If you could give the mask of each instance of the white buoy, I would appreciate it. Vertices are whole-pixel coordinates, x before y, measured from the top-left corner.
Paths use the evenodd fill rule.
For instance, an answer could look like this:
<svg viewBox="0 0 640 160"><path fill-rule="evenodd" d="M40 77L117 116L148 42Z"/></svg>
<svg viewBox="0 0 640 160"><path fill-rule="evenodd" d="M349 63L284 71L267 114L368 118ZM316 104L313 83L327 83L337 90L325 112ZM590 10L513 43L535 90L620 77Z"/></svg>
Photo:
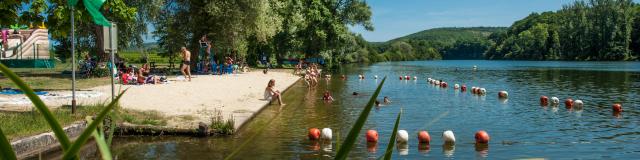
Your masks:
<svg viewBox="0 0 640 160"><path fill-rule="evenodd" d="M434 81L435 85L440 85L440 81L435 81L435 83Z"/></svg>
<svg viewBox="0 0 640 160"><path fill-rule="evenodd" d="M559 98L555 97L552 97L551 100L551 104L554 106L559 105L559 100L560 102Z"/></svg>
<svg viewBox="0 0 640 160"><path fill-rule="evenodd" d="M416 76L412 77L415 79L413 80L418 80L418 77Z"/></svg>
<svg viewBox="0 0 640 160"><path fill-rule="evenodd" d="M454 134L451 130L447 130L443 132L442 137L444 142L447 143L455 143L455 138Z"/></svg>
<svg viewBox="0 0 640 160"><path fill-rule="evenodd" d="M378 75L374 75L374 79L378 79Z"/></svg>
<svg viewBox="0 0 640 160"><path fill-rule="evenodd" d="M573 100L573 106L577 109L581 109L583 106L583 101L579 100L575 100L574 102Z"/></svg>
<svg viewBox="0 0 640 160"><path fill-rule="evenodd" d="M331 140L332 138L332 130L329 128L323 128L321 134L321 138L327 140Z"/></svg>
<svg viewBox="0 0 640 160"><path fill-rule="evenodd" d="M480 93L481 95L485 95L486 93L486 89L484 88L480 88Z"/></svg>
<svg viewBox="0 0 640 160"><path fill-rule="evenodd" d="M399 143L407 143L409 138L408 132L405 130L398 130L397 133L396 141Z"/></svg>
<svg viewBox="0 0 640 160"><path fill-rule="evenodd" d="M454 84L454 89L459 89L460 85L458 84Z"/></svg>

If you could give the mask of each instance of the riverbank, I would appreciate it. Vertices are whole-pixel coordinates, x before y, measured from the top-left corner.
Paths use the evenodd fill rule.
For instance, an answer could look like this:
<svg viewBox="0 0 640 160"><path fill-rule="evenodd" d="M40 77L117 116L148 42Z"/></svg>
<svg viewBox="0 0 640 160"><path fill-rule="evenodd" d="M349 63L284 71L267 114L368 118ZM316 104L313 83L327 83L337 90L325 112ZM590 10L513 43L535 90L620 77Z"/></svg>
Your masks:
<svg viewBox="0 0 640 160"><path fill-rule="evenodd" d="M155 111L162 115L170 118L167 122L166 127L184 128L188 129L197 128L200 121L210 125L214 119L222 117L224 121L231 119L235 122L234 129L238 129L243 124L252 116L260 111L269 102L263 99L264 93L264 89L270 79L276 79L276 89L283 91L297 81L299 77L292 74L287 69L280 72L269 72L269 74L264 74L260 71L248 72L239 74L218 76L219 75L198 75L190 82L184 81L172 80L169 84L122 86L122 90L128 89L120 101L120 106L125 109L141 111ZM101 86L91 89L99 92L104 93L101 98L106 99L110 98L110 86Z"/></svg>
<svg viewBox="0 0 640 160"><path fill-rule="evenodd" d="M213 120L224 121L231 120L235 122L232 128L237 129L270 102L263 99L264 89L270 79L276 80L276 89L283 91L296 82L300 77L291 74L292 70L273 70L267 74L257 71L228 75L196 75L191 82L170 78L168 84L146 85L116 85L116 92L127 90L119 102L121 107L126 110L157 114L159 116L166 118L165 122L156 125L168 127L188 129L197 128L200 121L211 125ZM109 101L111 93L111 85L100 86L77 92L77 104L102 104ZM31 102L22 95L4 96L0 110L18 112L31 111ZM53 91L46 95L40 96L50 108L57 108L70 105L71 91Z"/></svg>

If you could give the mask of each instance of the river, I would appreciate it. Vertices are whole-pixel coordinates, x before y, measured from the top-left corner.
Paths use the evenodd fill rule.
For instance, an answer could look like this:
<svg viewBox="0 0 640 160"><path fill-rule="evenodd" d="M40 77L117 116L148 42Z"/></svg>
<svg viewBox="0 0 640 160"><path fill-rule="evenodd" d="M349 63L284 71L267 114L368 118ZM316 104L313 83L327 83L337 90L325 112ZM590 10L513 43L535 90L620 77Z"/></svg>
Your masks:
<svg viewBox="0 0 640 160"><path fill-rule="evenodd" d="M576 62L530 61L446 60L440 61L386 62L369 65L343 66L342 71L348 78L342 81L337 73L332 80L322 80L315 89L309 89L302 83L297 83L285 93L284 99L286 106L269 106L235 135L226 137L205 138L183 137L125 137L115 139L112 153L119 159L223 159L244 142L255 136L239 153L234 159L332 159L335 154L336 142L339 138L343 140L380 80L372 76L388 77L379 97L388 96L394 102L373 109L350 155L352 159L376 158L382 156L390 136L397 113L403 110L399 129L408 130L410 138L407 146L400 146L394 150L393 159L422 159L426 158L441 159L525 158L630 159L640 157L640 62ZM562 103L557 107L540 105L539 98L543 95L550 97L579 99L584 101L584 109L566 109ZM333 129L334 139L332 145L322 145L307 139L307 130L312 127ZM487 89L487 96L478 96L452 89L455 83L468 86L479 86ZM474 133L479 130L486 130L492 138L487 147L475 147ZM375 145L367 145L363 133L369 129L376 129L380 135L380 141ZM456 136L456 145L451 147L443 146L441 135L444 130L452 130ZM429 146L419 145L415 134L420 130L428 130L432 140ZM427 82L427 77L444 80L450 84L448 88L435 87ZM324 103L321 98L325 90L330 91L336 100L332 103ZM621 103L625 110L620 114L612 114L611 105L615 103ZM509 91L509 97L506 101L498 99L497 92L502 90ZM418 76L418 80L397 80L400 75ZM367 79L357 80L358 74L364 74ZM353 96L352 92L359 92L360 96Z"/></svg>

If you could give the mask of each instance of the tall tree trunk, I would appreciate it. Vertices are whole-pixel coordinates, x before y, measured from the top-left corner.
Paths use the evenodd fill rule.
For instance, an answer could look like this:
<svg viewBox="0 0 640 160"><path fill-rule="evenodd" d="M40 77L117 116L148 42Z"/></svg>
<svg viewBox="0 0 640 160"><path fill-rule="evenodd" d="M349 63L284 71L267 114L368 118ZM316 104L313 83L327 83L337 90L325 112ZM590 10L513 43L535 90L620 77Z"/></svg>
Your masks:
<svg viewBox="0 0 640 160"><path fill-rule="evenodd" d="M105 62L109 61L109 56L104 51L105 45L104 47L103 37L104 39L103 31L103 27L101 26L95 25L94 27L96 36L95 43L96 41L96 45L95 45L97 49L96 54L99 58L98 59L99 62Z"/></svg>

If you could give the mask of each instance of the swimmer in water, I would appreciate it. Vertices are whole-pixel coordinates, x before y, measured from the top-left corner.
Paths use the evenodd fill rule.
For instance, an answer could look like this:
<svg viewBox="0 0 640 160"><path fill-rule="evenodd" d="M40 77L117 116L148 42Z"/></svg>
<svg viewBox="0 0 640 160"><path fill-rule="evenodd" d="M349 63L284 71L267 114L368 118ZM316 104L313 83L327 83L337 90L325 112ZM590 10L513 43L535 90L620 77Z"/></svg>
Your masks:
<svg viewBox="0 0 640 160"><path fill-rule="evenodd" d="M356 96L360 94L358 92L354 92L353 91L352 95Z"/></svg>
<svg viewBox="0 0 640 160"><path fill-rule="evenodd" d="M385 96L383 100L384 103L387 104L391 103L391 102L387 96Z"/></svg>
<svg viewBox="0 0 640 160"><path fill-rule="evenodd" d="M380 101L378 100L375 101L375 106L378 107L380 106Z"/></svg>
<svg viewBox="0 0 640 160"><path fill-rule="evenodd" d="M325 91L323 98L323 100L328 101L333 101L334 100L333 97L332 97L330 92L329 91Z"/></svg>

